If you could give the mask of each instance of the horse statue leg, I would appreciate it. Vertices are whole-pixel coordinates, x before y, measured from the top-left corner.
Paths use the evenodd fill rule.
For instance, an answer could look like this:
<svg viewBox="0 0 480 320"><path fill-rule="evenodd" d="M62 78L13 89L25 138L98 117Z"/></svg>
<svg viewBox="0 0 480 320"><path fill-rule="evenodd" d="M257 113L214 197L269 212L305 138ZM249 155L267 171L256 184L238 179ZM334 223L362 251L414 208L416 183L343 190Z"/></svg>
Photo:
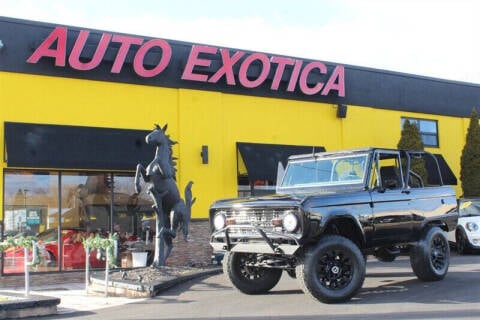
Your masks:
<svg viewBox="0 0 480 320"><path fill-rule="evenodd" d="M181 226L184 241L189 241L187 239L190 220L191 214L191 206L195 201L195 197L192 201L191 196L188 200L189 205L188 206L182 198L176 203L172 209L173 213L171 219L171 229L162 229L162 234L165 240L166 248L164 259L166 260L170 254L173 248L173 240L176 236L178 228Z"/></svg>
<svg viewBox="0 0 480 320"><path fill-rule="evenodd" d="M163 197L169 192L167 191L160 194L156 192L152 187L149 191L153 196L155 204L154 202L153 208L156 214L156 224L155 247L154 259L152 267L164 266L166 260L164 247L165 241L164 232L165 234L165 215L163 211L162 202Z"/></svg>
<svg viewBox="0 0 480 320"><path fill-rule="evenodd" d="M163 235L166 246L164 256L164 266L166 263L166 261L171 252L173 248L173 237L171 236L171 232L169 232L169 230L164 229L164 231L165 231Z"/></svg>
<svg viewBox="0 0 480 320"><path fill-rule="evenodd" d="M149 176L147 176L146 171L146 170L140 163L138 164L137 164L135 177L134 182L135 193L137 193L137 194L141 192L140 177L142 177L145 182L149 182L150 180Z"/></svg>

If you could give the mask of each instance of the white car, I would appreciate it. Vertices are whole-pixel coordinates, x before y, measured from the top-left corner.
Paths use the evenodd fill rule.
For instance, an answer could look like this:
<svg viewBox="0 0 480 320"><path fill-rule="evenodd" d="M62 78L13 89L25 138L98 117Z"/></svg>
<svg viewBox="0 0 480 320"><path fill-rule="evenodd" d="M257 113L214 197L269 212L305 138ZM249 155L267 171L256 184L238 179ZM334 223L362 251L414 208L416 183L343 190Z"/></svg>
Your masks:
<svg viewBox="0 0 480 320"><path fill-rule="evenodd" d="M480 249L480 199L460 199L458 207L459 212L458 223L456 230L448 233L448 237L449 241L454 242L458 253L460 254L469 253L475 249Z"/></svg>

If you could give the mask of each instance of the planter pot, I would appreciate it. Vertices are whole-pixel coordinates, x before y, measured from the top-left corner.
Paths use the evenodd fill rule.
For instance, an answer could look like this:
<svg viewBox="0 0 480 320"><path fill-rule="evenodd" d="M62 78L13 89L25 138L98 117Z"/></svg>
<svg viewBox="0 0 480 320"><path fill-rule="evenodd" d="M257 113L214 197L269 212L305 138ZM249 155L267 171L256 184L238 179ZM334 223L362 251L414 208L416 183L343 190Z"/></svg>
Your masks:
<svg viewBox="0 0 480 320"><path fill-rule="evenodd" d="M147 252L132 252L132 267L145 267L147 262Z"/></svg>

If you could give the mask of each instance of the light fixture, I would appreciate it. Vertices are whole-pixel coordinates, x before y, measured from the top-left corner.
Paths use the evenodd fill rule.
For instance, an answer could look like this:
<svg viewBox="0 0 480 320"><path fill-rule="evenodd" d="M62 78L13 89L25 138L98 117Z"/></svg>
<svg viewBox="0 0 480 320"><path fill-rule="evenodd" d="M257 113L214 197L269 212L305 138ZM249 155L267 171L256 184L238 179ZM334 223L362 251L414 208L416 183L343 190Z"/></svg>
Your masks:
<svg viewBox="0 0 480 320"><path fill-rule="evenodd" d="M201 150L200 157L201 155L202 160L202 164L208 164L208 146L206 145L202 145Z"/></svg>
<svg viewBox="0 0 480 320"><path fill-rule="evenodd" d="M347 105L343 104L338 104L337 109L337 118L346 118L347 112Z"/></svg>
<svg viewBox="0 0 480 320"><path fill-rule="evenodd" d="M0 40L0 51L4 46L4 44L2 40Z"/></svg>

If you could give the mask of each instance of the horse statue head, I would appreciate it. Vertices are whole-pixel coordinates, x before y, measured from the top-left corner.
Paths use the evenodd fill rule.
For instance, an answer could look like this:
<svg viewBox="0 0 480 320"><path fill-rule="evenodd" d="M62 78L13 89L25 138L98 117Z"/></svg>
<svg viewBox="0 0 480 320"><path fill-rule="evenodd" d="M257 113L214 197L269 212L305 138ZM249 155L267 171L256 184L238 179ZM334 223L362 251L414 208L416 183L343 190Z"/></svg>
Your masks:
<svg viewBox="0 0 480 320"><path fill-rule="evenodd" d="M157 124L155 124L154 130L145 137L146 143L152 145L156 146L155 160L151 163L159 164L163 178L174 178L175 180L176 164L175 159L172 155L172 146L178 142L176 142L171 140L169 135L165 134L168 127L168 123L162 128Z"/></svg>
<svg viewBox="0 0 480 320"><path fill-rule="evenodd" d="M145 140L147 144L152 144L158 147L159 146L164 145L168 146L172 141L170 140L168 135L166 135L166 131L168 127L168 123L162 128L157 124L154 125L154 130L145 137Z"/></svg>

